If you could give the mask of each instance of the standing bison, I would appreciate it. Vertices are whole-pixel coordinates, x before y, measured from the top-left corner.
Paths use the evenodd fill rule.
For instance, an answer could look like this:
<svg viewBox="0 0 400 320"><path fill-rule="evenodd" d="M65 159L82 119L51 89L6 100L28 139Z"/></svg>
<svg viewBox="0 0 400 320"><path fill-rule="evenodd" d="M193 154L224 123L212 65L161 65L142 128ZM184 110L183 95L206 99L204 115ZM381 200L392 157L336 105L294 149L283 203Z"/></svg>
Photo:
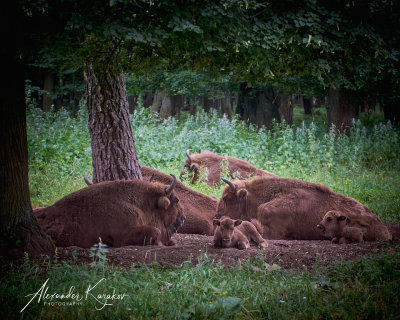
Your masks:
<svg viewBox="0 0 400 320"><path fill-rule="evenodd" d="M193 174L191 181L193 184L199 177L201 168L208 168L208 179L207 183L211 186L213 186L220 183L221 167L222 161L226 159L229 163L228 167L230 175L233 179L238 174L242 180L250 177L257 176L277 177L277 176L267 171L258 169L249 163L249 162L232 157L219 155L210 151L206 151L190 155L190 150L186 150L187 159L184 167L181 173L181 178L185 170L187 170Z"/></svg>
<svg viewBox="0 0 400 320"><path fill-rule="evenodd" d="M386 240L391 239L391 234L381 220L365 206L353 199L334 192L324 185L310 183L294 179L272 178L258 178L251 181L231 181L223 179L227 184L219 201L217 211L220 216L226 215L234 219L250 220L252 218L257 218L263 226L263 236L268 239L295 239L312 240L325 239L326 237L317 227L326 213L331 210L342 211L349 219L356 220L365 225L370 229L375 231L368 240Z"/></svg>
<svg viewBox="0 0 400 320"><path fill-rule="evenodd" d="M87 248L98 242L100 236L105 244L117 247L129 245L143 245L148 244L163 245L174 245L171 236L184 220L183 209L174 191L177 182L174 176L169 187L161 183L136 180L124 180L103 182L92 185L72 193L61 199L51 206L35 210L36 217L42 230L53 238L57 246L76 246Z"/></svg>

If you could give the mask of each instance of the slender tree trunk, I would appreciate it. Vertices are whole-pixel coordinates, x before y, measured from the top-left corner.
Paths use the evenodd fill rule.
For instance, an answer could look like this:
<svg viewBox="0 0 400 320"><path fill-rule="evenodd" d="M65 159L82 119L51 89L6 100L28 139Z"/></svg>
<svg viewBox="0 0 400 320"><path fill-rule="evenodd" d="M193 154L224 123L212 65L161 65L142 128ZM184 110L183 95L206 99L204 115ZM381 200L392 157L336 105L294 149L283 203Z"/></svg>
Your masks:
<svg viewBox="0 0 400 320"><path fill-rule="evenodd" d="M205 112L209 112L211 108L213 105L213 100L210 99L206 97L204 97L203 100L203 108Z"/></svg>
<svg viewBox="0 0 400 320"><path fill-rule="evenodd" d="M8 256L22 256L24 251L28 253L30 257L38 257L42 254L51 255L54 251L54 246L50 239L42 233L32 211L28 181L28 154L26 124L25 85L25 77L23 64L17 59L13 48L6 48L11 51L1 50L1 60L7 64L7 68L3 70L6 80L1 88L3 92L1 102L0 135L0 255L4 258Z"/></svg>
<svg viewBox="0 0 400 320"><path fill-rule="evenodd" d="M196 99L194 98L188 98L189 111L190 115L195 115L197 110L197 106Z"/></svg>
<svg viewBox="0 0 400 320"><path fill-rule="evenodd" d="M165 96L165 92L163 91L156 90L153 101L152 106L152 112L156 113L160 113L160 109L161 109L162 102Z"/></svg>
<svg viewBox="0 0 400 320"><path fill-rule="evenodd" d="M43 97L43 102L42 107L43 111L48 111L50 110L53 103L53 99L51 98L49 94L52 94L54 90L54 76L52 75L48 72L46 72L44 78L43 90L47 91L49 93L44 94Z"/></svg>
<svg viewBox="0 0 400 320"><path fill-rule="evenodd" d="M309 115L313 114L312 113L312 102L310 98L307 98L303 96L303 102L304 114Z"/></svg>
<svg viewBox="0 0 400 320"><path fill-rule="evenodd" d="M335 89L330 88L328 99L327 115L328 125L334 124L340 131L344 131L349 135L352 122L352 119L358 116L358 102L356 98L355 92L343 88Z"/></svg>
<svg viewBox="0 0 400 320"><path fill-rule="evenodd" d="M88 119L89 117L88 125L91 138L93 170L93 182L109 181L121 179L142 179L141 171L136 152L129 115L129 108L127 100L125 84L123 73L116 75L110 70L94 71L90 65L84 72L86 93L87 97Z"/></svg>
<svg viewBox="0 0 400 320"><path fill-rule="evenodd" d="M172 110L172 106L171 99L166 93L163 98L160 110L160 116L162 119L166 119L171 116Z"/></svg>
<svg viewBox="0 0 400 320"><path fill-rule="evenodd" d="M383 110L385 118L398 126L400 126L400 99L397 99L389 102L385 102L383 105Z"/></svg>
<svg viewBox="0 0 400 320"><path fill-rule="evenodd" d="M230 120L232 116L232 111L231 98L230 94L226 94L224 98L222 99L221 104L221 113L227 115Z"/></svg>
<svg viewBox="0 0 400 320"><path fill-rule="evenodd" d="M279 93L277 100L277 101L279 108L279 112L281 119L284 119L287 124L292 125L293 123L293 106L290 99L290 95L286 93Z"/></svg>

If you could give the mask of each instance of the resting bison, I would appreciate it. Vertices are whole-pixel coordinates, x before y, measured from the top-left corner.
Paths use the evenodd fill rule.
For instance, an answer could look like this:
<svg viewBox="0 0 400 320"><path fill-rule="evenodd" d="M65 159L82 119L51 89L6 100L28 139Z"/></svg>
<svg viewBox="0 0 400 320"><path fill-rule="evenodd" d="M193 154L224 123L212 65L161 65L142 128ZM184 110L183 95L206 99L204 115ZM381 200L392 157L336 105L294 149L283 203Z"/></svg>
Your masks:
<svg viewBox="0 0 400 320"><path fill-rule="evenodd" d="M366 225L370 230L376 230L368 240L380 239L385 240L391 239L391 235L380 219L365 206L353 199L334 192L324 185L305 182L300 180L277 178L265 178L261 177L250 181L244 181L236 180L232 182L223 178L227 184L219 201L217 214L229 216L234 219L250 220L252 218L257 218L263 226L263 236L268 239L292 239L315 240L327 238L316 227L328 210L337 210L343 212L352 220L356 220Z"/></svg>
<svg viewBox="0 0 400 320"><path fill-rule="evenodd" d="M206 151L191 155L187 149L186 153L187 157L185 165L181 173L180 179L186 170L193 174L191 181L192 184L199 178L200 172L200 168L208 168L208 185L213 186L220 183L221 163L226 158L230 164L228 166L231 178L239 178L235 175L239 174L241 179L246 179L255 176L260 176L277 177L277 176L267 171L258 169L246 161L235 158L218 155L210 151Z"/></svg>
<svg viewBox="0 0 400 320"><path fill-rule="evenodd" d="M367 223L365 219L357 219L357 215L349 219L348 215L338 211L331 210L326 213L322 220L316 227L326 236L332 238L332 242L341 244L344 243L361 242L364 240L372 240L381 239L386 240L386 238L381 236L387 234L386 227L382 224Z"/></svg>
<svg viewBox="0 0 400 320"><path fill-rule="evenodd" d="M168 186L161 183L136 180L123 180L103 182L92 185L72 193L61 199L51 206L42 209L34 210L41 229L53 238L57 246L76 246L87 248L98 242L100 236L105 244L117 247L131 245L157 244L172 245L171 234L177 229L184 219L183 209L175 192L176 179L174 176L172 183Z"/></svg>
<svg viewBox="0 0 400 320"><path fill-rule="evenodd" d="M252 241L258 245L263 248L267 248L267 243L262 237L252 222L239 220L232 220L230 217L223 217L214 219L213 223L216 226L214 236L214 246L227 248L230 247L236 247L240 249L245 249L249 247L249 241Z"/></svg>
<svg viewBox="0 0 400 320"><path fill-rule="evenodd" d="M214 233L213 219L216 211L218 200L214 197L208 196L190 189L185 186L181 182L177 181L174 190L185 213L186 217L185 224L179 228L178 233L191 234L213 235ZM144 181L155 181L163 184L167 186L171 184L173 179L170 176L156 170L142 165L141 170ZM89 186L93 183L85 175L85 181Z"/></svg>

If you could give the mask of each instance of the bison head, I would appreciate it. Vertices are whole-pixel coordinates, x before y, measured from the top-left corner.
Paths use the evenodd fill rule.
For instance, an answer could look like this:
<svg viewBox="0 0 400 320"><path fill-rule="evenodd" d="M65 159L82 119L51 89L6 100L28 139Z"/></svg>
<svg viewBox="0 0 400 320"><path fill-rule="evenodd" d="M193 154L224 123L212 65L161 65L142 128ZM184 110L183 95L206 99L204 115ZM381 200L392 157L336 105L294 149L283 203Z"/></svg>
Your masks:
<svg viewBox="0 0 400 320"><path fill-rule="evenodd" d="M200 164L196 162L194 158L190 155L190 150L189 148L186 152L187 159L186 160L183 170L181 171L180 178L181 180L185 170L192 174L191 183L193 183L199 178L200 170L199 172L200 167ZM200 149L199 154L201 151Z"/></svg>
<svg viewBox="0 0 400 320"><path fill-rule="evenodd" d="M348 217L341 212L331 210L326 213L321 221L317 226L317 227L325 236L330 237L334 237L338 234L339 234L343 226L346 222L347 218Z"/></svg>
<svg viewBox="0 0 400 320"><path fill-rule="evenodd" d="M224 190L221 198L218 203L217 212L220 216L229 216L235 218L243 217L242 216L245 212L246 208L246 204L248 196L248 191L246 188L244 181L236 180L233 182L223 178L222 179L227 185Z"/></svg>
<svg viewBox="0 0 400 320"><path fill-rule="evenodd" d="M234 228L238 226L242 223L242 220L232 220L232 219L228 217L224 217L221 219L215 219L213 220L213 224L217 227L215 233L214 237L214 241L220 243L223 247L227 248L231 246L232 239L234 232Z"/></svg>

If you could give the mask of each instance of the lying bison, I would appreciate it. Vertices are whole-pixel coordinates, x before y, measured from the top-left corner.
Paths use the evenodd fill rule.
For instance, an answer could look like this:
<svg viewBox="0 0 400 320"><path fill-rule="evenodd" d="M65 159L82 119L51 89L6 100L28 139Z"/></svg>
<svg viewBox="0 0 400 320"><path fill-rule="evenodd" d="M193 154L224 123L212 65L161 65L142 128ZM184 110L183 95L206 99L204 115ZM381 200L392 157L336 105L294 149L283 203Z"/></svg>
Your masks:
<svg viewBox="0 0 400 320"><path fill-rule="evenodd" d="M231 178L235 178L246 179L255 176L260 176L277 177L277 176L267 171L258 169L249 163L249 162L232 157L219 155L210 151L206 151L190 155L190 150L186 150L187 159L184 167L181 173L181 179L185 171L192 173L191 183L194 183L199 177L201 168L208 168L208 179L207 183L211 186L213 186L220 183L221 167L221 163L225 158L229 163L228 167Z"/></svg>
<svg viewBox="0 0 400 320"><path fill-rule="evenodd" d="M254 224L248 221L236 220L224 216L224 217L214 219L213 223L216 226L214 236L214 247L220 247L227 248L232 247L240 249L245 249L250 247L250 241L252 241L258 245L262 248L267 248L267 242L265 241L257 230Z"/></svg>
<svg viewBox="0 0 400 320"><path fill-rule="evenodd" d="M322 220L316 227L326 236L332 238L332 242L341 244L344 243L361 242L365 240L386 239L381 235L387 235L386 225L374 223L369 223L364 219L358 219L357 215L350 218L349 215L338 211L331 210L326 213ZM371 217L372 220L374 217Z"/></svg>
<svg viewBox="0 0 400 320"><path fill-rule="evenodd" d="M179 199L186 216L185 224L179 228L178 233L191 234L213 235L214 233L213 219L216 211L218 200L214 197L208 196L190 189L177 180L174 191ZM155 181L169 186L173 181L172 177L156 170L142 165L141 170L144 181ZM85 174L85 182L89 185L93 184Z"/></svg>
<svg viewBox="0 0 400 320"><path fill-rule="evenodd" d="M103 182L92 185L72 193L59 200L51 206L35 210L35 214L42 230L53 238L57 246L76 246L87 248L98 242L100 236L105 244L117 247L129 245L143 245L148 244L163 245L173 245L171 238L172 233L177 229L184 219L183 209L175 192L176 178L172 177L172 183L168 186L161 183L136 180L123 180Z"/></svg>
<svg viewBox="0 0 400 320"><path fill-rule="evenodd" d="M264 237L268 239L292 239L315 240L327 238L317 227L327 211L334 210L341 211L350 219L365 225L371 230L375 230L367 240L386 240L391 239L391 234L381 220L365 206L353 199L334 192L324 185L305 182L300 180L277 178L258 178L251 181L244 181L236 180L232 182L223 178L227 184L219 201L217 214L229 216L234 219L249 220L256 217L262 224Z"/></svg>

